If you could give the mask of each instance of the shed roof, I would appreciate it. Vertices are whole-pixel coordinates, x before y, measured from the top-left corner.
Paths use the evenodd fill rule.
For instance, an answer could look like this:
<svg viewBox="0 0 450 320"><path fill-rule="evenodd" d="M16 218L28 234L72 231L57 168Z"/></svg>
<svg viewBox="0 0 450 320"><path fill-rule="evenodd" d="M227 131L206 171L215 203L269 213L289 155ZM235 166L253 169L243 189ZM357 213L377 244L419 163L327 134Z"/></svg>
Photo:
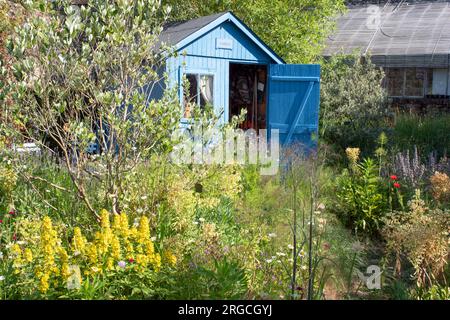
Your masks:
<svg viewBox="0 0 450 320"><path fill-rule="evenodd" d="M160 41L164 43L169 46L174 46L187 37L192 34L206 26L210 23L214 21L221 16L228 12L219 13L190 20L184 21L174 22L170 22L165 25L163 31L160 36Z"/></svg>
<svg viewBox="0 0 450 320"><path fill-rule="evenodd" d="M244 23L231 12L223 12L186 21L168 23L164 28L159 38L160 42L166 45L180 49L197 39L221 24L228 21L232 23L245 34L252 41L277 63L284 64L284 60L279 56L266 44Z"/></svg>
<svg viewBox="0 0 450 320"><path fill-rule="evenodd" d="M350 53L356 50L363 54L370 52L373 56L441 56L450 54L450 1L413 1L388 2L379 6L380 18L378 25L370 23L376 21L371 19L377 9L369 4L350 6L348 12L338 19L337 32L328 39L324 55L328 56L339 52Z"/></svg>

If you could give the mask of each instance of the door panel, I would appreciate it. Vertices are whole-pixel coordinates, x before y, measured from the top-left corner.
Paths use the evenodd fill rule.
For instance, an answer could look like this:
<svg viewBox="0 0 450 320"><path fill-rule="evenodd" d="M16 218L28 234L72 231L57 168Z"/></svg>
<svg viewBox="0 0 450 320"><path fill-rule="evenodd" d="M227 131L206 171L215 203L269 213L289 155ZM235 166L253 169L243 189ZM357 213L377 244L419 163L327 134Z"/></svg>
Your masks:
<svg viewBox="0 0 450 320"><path fill-rule="evenodd" d="M270 65L269 72L269 90L268 119L268 129L278 129L279 131L281 144L285 146L294 143L300 143L304 145L308 148L315 148L317 140L313 138L314 133L317 137L318 126L320 87L320 65L287 65Z"/></svg>

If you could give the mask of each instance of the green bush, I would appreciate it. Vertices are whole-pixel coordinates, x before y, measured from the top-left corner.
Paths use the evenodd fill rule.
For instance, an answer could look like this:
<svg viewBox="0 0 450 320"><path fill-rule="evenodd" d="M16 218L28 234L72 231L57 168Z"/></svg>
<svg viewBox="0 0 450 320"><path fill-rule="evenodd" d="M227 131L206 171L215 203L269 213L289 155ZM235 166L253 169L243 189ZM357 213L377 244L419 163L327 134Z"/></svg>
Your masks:
<svg viewBox="0 0 450 320"><path fill-rule="evenodd" d="M378 168L373 159L368 158L359 163L355 162L350 164L350 170L345 170L337 179L337 207L338 215L341 216L345 224L352 226L356 232L361 231L368 233L372 233L379 230L380 224L384 209L387 207L387 200L380 185L380 179L378 175Z"/></svg>
<svg viewBox="0 0 450 320"><path fill-rule="evenodd" d="M400 151L405 151L406 147L412 152L415 145L422 156L426 157L432 152L437 152L439 157L449 153L450 147L450 114L420 116L403 114L398 116L396 119L393 133L393 137L391 140L394 144L394 148Z"/></svg>
<svg viewBox="0 0 450 320"><path fill-rule="evenodd" d="M334 147L338 153L343 154L346 147L351 146L359 147L365 157L375 149L375 142L380 133L386 130L387 124L386 120L391 116L388 109L385 91L381 84L385 73L368 60L357 56L337 55L322 63L322 70L320 116L320 133L323 140Z"/></svg>

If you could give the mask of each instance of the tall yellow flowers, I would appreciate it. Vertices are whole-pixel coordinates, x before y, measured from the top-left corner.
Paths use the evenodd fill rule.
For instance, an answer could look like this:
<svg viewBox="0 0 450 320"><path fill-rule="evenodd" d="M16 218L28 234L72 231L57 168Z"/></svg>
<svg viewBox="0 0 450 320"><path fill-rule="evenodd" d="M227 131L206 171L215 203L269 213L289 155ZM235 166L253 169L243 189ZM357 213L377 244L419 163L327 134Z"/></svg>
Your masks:
<svg viewBox="0 0 450 320"><path fill-rule="evenodd" d="M83 236L79 227L75 227L74 229L74 233L72 243L72 249L75 256L82 254L85 252L86 240Z"/></svg>
<svg viewBox="0 0 450 320"><path fill-rule="evenodd" d="M44 293L48 290L49 286L49 280L52 273L58 276L59 270L55 263L55 254L57 250L58 242L57 232L53 227L52 220L48 217L44 217L42 223L40 237L40 244L43 261L41 268L37 268L36 274L40 281L40 285L39 288L42 293Z"/></svg>
<svg viewBox="0 0 450 320"><path fill-rule="evenodd" d="M14 261L15 273L22 274L22 266L31 267L35 276L37 287L42 294L46 294L50 288L65 286L70 290L79 288L79 284L83 281L82 276L90 277L96 274L102 274L107 276L114 272L120 272L125 268L134 272L157 272L161 269L162 260L151 238L150 223L147 217L141 217L137 226L129 227L128 216L124 213L114 216L112 223L110 221L110 213L103 209L100 214L100 227L91 241L87 240L78 226L73 229L73 238L66 247L59 237L57 230L49 217L44 217L40 223L39 241L31 246L23 248L17 243L11 245L10 251ZM176 257L168 251L164 258L164 262L173 267L176 263Z"/></svg>

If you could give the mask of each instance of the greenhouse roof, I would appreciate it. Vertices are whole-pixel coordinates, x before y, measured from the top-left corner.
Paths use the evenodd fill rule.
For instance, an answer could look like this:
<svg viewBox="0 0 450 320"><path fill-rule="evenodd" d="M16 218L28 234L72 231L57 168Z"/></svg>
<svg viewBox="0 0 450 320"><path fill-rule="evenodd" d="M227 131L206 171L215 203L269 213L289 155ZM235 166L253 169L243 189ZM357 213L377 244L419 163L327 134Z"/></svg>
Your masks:
<svg viewBox="0 0 450 320"><path fill-rule="evenodd" d="M422 57L426 55L442 59L442 55L450 55L450 1L388 1L378 6L369 4L350 6L348 11L337 20L337 32L328 39L324 55L328 56L337 53L350 53L356 51L363 55L369 53L373 56L396 56L400 57L411 56Z"/></svg>

